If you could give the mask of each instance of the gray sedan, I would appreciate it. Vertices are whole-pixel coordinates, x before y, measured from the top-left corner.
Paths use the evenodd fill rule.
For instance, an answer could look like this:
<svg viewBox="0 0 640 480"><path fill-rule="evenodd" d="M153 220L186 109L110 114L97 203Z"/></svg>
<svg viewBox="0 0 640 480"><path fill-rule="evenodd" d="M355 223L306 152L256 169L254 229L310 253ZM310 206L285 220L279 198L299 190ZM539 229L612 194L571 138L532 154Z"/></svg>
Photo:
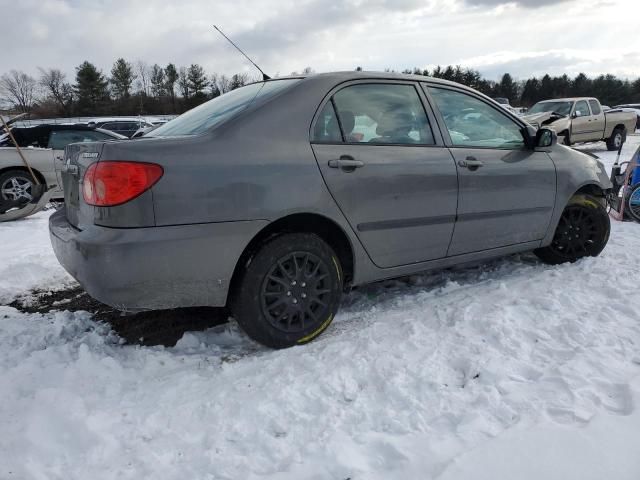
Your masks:
<svg viewBox="0 0 640 480"><path fill-rule="evenodd" d="M547 263L561 263L599 254L607 243L610 227L604 201L611 186L602 164L589 156L558 144L554 131L544 128L537 131L484 95L458 84L426 77L385 73L347 72L263 81L246 86L207 102L133 142L101 142L70 145L65 152L65 208L50 217L51 240L59 261L95 299L128 311L204 305L230 306L238 322L252 338L275 349L308 342L330 326L345 289L373 281L531 250Z"/></svg>

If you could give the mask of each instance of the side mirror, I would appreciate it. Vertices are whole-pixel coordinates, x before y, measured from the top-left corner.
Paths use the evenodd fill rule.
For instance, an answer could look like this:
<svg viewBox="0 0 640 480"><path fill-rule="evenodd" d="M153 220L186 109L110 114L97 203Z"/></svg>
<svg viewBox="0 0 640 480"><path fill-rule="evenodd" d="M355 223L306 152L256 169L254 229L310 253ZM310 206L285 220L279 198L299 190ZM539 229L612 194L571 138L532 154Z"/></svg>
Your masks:
<svg viewBox="0 0 640 480"><path fill-rule="evenodd" d="M547 148L551 147L556 144L558 139L557 134L553 129L541 127L537 132L536 137L535 146L539 148Z"/></svg>
<svg viewBox="0 0 640 480"><path fill-rule="evenodd" d="M576 118L581 116L581 111L577 110L572 114L572 118Z"/></svg>

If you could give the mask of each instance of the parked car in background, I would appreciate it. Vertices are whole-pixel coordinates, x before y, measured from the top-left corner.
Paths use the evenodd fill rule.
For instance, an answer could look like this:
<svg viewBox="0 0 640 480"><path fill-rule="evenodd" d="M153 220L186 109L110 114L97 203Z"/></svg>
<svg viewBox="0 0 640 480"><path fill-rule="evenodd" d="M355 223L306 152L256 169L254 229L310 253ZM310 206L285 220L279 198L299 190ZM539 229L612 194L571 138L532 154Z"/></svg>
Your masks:
<svg viewBox="0 0 640 480"><path fill-rule="evenodd" d="M61 167L64 149L68 144L78 142L89 142L126 139L126 137L113 132L84 125L39 125L31 127L13 127L11 131L27 160L40 181L50 187L55 186L54 199L63 199L62 184L59 171ZM30 201L32 197L32 190L33 180L7 133L0 135L0 198L9 201Z"/></svg>
<svg viewBox="0 0 640 480"><path fill-rule="evenodd" d="M567 98L541 101L532 106L523 118L536 128L547 126L554 129L563 140L564 145L571 145L575 143L605 140L608 150L617 150L625 140L628 132L635 132L637 117L631 112L624 112L620 110L605 110L597 99L592 97L580 97L578 98Z"/></svg>
<svg viewBox="0 0 640 480"><path fill-rule="evenodd" d="M132 117L132 118L120 118L107 119L103 118L97 119L88 123L90 127L100 128L111 131L129 138L133 136L135 132L142 128L148 128L153 126L153 124L141 118Z"/></svg>
<svg viewBox="0 0 640 480"><path fill-rule="evenodd" d="M512 113L517 114L517 110L513 107L511 106L508 98L500 97L495 97L492 99L501 105L501 106Z"/></svg>
<svg viewBox="0 0 640 480"><path fill-rule="evenodd" d="M74 144L65 149L65 208L50 217L50 235L57 258L94 298L117 308L130 311L203 305L230 306L235 318L252 338L270 347L286 347L311 341L328 327L336 314L344 288L371 282L532 249L544 262L561 263L599 254L607 243L610 228L605 199L612 185L602 163L583 153L556 144L556 132L547 128L535 129L479 92L452 82L420 76L364 72L341 72L263 81L241 87L197 107L135 141Z"/></svg>
<svg viewBox="0 0 640 480"><path fill-rule="evenodd" d="M157 128L167 122L163 122L150 126L146 126L139 129L131 136L131 140L132 139L138 138L143 136L149 132Z"/></svg>
<svg viewBox="0 0 640 480"><path fill-rule="evenodd" d="M631 111L635 112L637 116L636 129L636 130L640 130L640 104L626 104L624 105L618 105L613 108L617 109L621 109L625 111Z"/></svg>

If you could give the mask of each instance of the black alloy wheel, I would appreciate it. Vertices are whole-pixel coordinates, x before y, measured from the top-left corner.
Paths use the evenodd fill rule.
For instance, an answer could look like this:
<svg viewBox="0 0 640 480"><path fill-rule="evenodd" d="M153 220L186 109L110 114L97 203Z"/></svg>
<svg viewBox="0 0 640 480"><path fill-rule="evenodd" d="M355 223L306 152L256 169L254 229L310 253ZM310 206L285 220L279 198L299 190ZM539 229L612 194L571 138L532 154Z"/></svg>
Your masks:
<svg viewBox="0 0 640 480"><path fill-rule="evenodd" d="M333 249L323 240L313 233L288 233L279 235L267 241L248 259L243 261L244 269L234 282L231 305L234 316L246 333L253 339L271 348L284 348L309 342L322 333L331 323L339 307L344 281L341 264Z"/></svg>
<svg viewBox="0 0 640 480"><path fill-rule="evenodd" d="M596 256L600 254L608 241L610 230L610 221L607 211L598 198L589 196L578 195L573 197L565 208L561 216L552 241L550 245L536 250L535 254L547 263L556 264L575 261L586 256Z"/></svg>
<svg viewBox="0 0 640 480"><path fill-rule="evenodd" d="M321 318L326 318L329 312L329 306L331 290L329 280L329 265L323 260L311 253L302 251L288 254L277 260L265 277L263 282L260 300L262 312L265 318L273 327L287 333L297 333L305 330L306 326L316 323Z"/></svg>

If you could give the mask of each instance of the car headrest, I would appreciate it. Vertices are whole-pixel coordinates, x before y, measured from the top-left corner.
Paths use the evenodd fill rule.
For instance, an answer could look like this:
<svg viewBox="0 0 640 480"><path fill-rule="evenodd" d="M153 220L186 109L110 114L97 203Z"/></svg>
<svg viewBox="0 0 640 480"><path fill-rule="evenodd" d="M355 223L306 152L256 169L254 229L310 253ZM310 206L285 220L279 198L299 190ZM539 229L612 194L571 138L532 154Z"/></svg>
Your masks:
<svg viewBox="0 0 640 480"><path fill-rule="evenodd" d="M355 117L352 111L345 110L347 111L340 111L339 116L340 116L340 120L343 130L345 136L349 136L353 131L355 124Z"/></svg>
<svg viewBox="0 0 640 480"><path fill-rule="evenodd" d="M405 136L412 130L413 124L413 119L410 113L394 110L386 111L379 120L376 129L376 134L384 137L395 136Z"/></svg>

